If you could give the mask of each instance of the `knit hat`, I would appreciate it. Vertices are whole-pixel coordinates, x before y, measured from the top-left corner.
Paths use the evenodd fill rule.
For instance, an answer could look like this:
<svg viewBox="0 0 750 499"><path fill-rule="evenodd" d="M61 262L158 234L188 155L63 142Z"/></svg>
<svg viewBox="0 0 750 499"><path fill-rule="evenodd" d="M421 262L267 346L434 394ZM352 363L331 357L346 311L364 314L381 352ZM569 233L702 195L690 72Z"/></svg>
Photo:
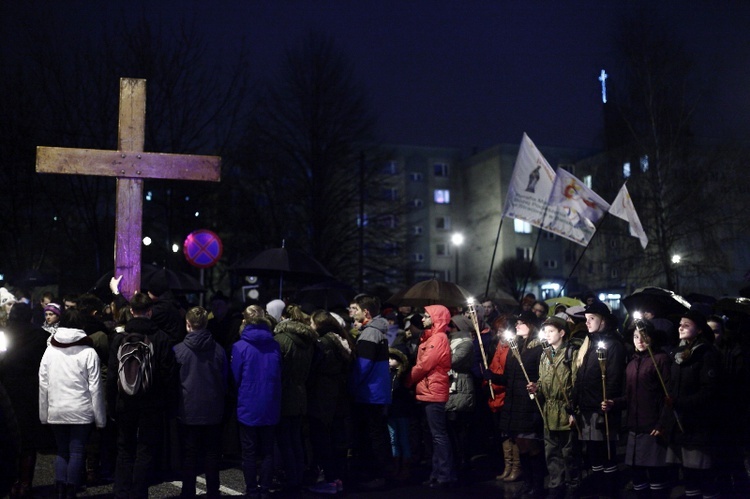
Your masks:
<svg viewBox="0 0 750 499"><path fill-rule="evenodd" d="M53 303L48 303L44 308L44 312L48 312L48 311L53 313L59 317L61 316L61 308L59 304Z"/></svg>
<svg viewBox="0 0 750 499"><path fill-rule="evenodd" d="M269 302L266 306L266 312L273 317L276 321L280 321L282 313L287 305L280 299L276 299Z"/></svg>

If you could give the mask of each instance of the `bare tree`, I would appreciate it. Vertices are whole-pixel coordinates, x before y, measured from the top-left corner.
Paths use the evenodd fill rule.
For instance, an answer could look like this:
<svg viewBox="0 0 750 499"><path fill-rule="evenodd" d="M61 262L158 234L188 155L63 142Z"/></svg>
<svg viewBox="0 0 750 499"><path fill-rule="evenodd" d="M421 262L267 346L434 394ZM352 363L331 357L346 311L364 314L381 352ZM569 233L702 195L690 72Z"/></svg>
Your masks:
<svg viewBox="0 0 750 499"><path fill-rule="evenodd" d="M512 296L520 303L525 291L524 287L528 282L532 282L540 277L539 270L535 263L513 257L509 257L501 261L498 267L493 273L493 281L496 287L508 293Z"/></svg>
<svg viewBox="0 0 750 499"><path fill-rule="evenodd" d="M374 120L363 86L355 79L354 67L336 47L332 38L310 33L293 49L288 49L280 71L260 97L256 113L249 129L242 160L245 169L236 172L238 193L244 201L240 208L226 214L236 224L242 219L247 229L243 243L248 249L280 246L285 239L287 246L302 249L315 257L340 279L356 283L359 271L360 255L364 254L365 278L371 285L382 281L387 269L398 265L399 257L388 249L388 236L395 232L390 223L399 208L379 198L384 158L372 141Z"/></svg>

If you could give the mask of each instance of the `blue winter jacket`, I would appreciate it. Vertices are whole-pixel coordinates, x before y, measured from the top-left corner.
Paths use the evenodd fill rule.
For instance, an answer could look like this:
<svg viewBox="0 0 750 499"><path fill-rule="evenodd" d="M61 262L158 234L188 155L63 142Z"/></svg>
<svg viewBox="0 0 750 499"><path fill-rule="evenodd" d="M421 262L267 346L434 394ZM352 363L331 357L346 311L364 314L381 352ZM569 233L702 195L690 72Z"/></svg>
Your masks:
<svg viewBox="0 0 750 499"><path fill-rule="evenodd" d="M368 404L391 404L391 379L389 367L389 349L386 334L388 327L387 320L378 315L365 325L357 340L356 346L357 352L357 358L354 363L350 380L350 388L356 402Z"/></svg>
<svg viewBox="0 0 750 499"><path fill-rule="evenodd" d="M274 340L269 327L262 324L245 326L238 341L232 346L231 367L233 380L237 393L237 418L240 423L250 426L260 426L275 425L279 422L281 406L281 354L279 344Z"/></svg>
<svg viewBox="0 0 750 499"><path fill-rule="evenodd" d="M228 379L228 364L225 351L212 337L210 331L204 329L188 333L183 341L173 347L175 358L179 368L180 390L178 402L178 419L183 423L189 425L213 425L220 424L223 418Z"/></svg>

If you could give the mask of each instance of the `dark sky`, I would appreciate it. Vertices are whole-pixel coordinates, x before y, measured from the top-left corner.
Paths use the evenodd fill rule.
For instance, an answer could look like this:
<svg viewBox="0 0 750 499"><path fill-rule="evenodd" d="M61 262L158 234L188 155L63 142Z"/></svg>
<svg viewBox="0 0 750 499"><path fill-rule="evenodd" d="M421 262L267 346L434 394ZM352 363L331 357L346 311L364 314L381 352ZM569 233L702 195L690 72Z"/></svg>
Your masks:
<svg viewBox="0 0 750 499"><path fill-rule="evenodd" d="M519 143L524 131L538 144L549 146L596 147L602 123L599 71L605 68L612 79L618 78L612 43L619 21L633 2L589 0L563 2L541 1L300 1L196 0L172 1L0 1L0 35L3 49L21 52L29 47L19 46L25 29L47 29L58 33L61 41L103 28L120 30L124 13L138 13L144 8L152 22L171 24L181 17L195 19L219 57L230 57L243 40L249 45L252 63L259 73L274 72L284 49L312 30L330 34L355 64L357 75L368 88L382 139L392 143L484 149L498 143ZM699 133L716 137L728 134L747 138L750 127L750 2L658 1L643 15L660 17L698 63L700 77L712 81L709 94L701 101L696 119Z"/></svg>

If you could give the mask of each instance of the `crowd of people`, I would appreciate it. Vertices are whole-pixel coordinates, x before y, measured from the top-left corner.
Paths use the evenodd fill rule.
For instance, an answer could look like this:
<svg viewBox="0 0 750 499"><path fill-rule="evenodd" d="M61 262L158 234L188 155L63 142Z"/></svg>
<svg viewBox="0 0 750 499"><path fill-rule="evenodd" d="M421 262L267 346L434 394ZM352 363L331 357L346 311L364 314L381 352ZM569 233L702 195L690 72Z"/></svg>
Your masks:
<svg viewBox="0 0 750 499"><path fill-rule="evenodd" d="M282 301L245 305L236 314L220 295L207 308L181 305L163 284L127 298L119 293L120 278L112 278L108 304L94 294L57 298L47 292L32 304L0 287L0 322L5 331L6 350L0 354L0 435L8 461L0 485L14 497L32 497L36 456L54 445L57 498L73 498L86 484L111 482L115 497L148 497L148 487L161 473L179 472L183 497L196 497L196 477L204 472L208 498L220 496L220 471L235 450L249 498L268 498L274 490L336 495L346 490L385 490L416 480L415 466L430 468L423 484L428 490L461 488L478 456L500 455L496 481L513 485L510 495L527 497L619 497L626 487L639 497L667 497L678 484L689 498L747 493L745 418L749 408L742 388L748 377L745 347L739 333L748 326L742 321L687 308L680 317L658 317L646 306L642 316L619 318L605 304L594 299L579 307L553 306L528 295L516 309L503 309L488 299L479 305L406 307L388 304L369 294L355 295L347 310L315 310Z"/></svg>

